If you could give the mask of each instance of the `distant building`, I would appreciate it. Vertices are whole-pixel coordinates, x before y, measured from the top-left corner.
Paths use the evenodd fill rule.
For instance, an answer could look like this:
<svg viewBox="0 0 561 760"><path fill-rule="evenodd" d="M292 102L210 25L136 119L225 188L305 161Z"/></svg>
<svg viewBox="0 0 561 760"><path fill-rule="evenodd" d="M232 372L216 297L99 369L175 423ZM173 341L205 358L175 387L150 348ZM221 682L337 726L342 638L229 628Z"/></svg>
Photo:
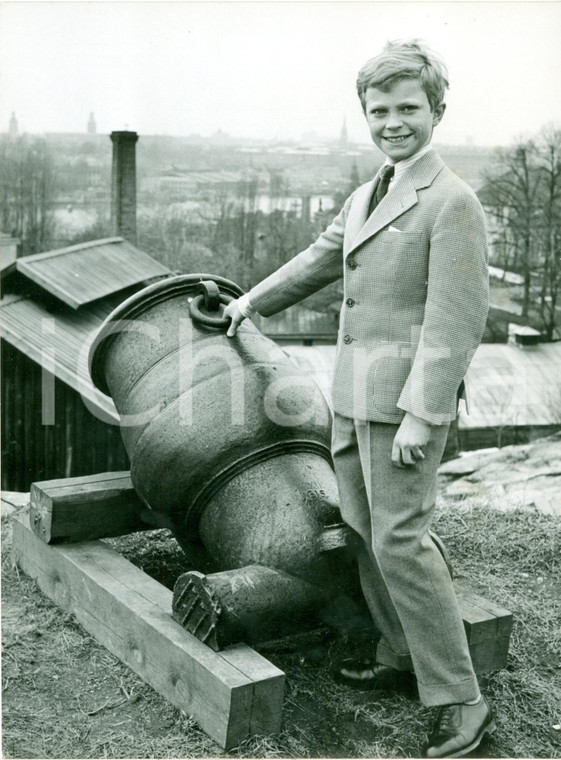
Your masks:
<svg viewBox="0 0 561 760"><path fill-rule="evenodd" d="M457 437L460 450L470 450L528 442L551 434L561 429L561 389L559 385L561 374L561 343L539 343L532 345L514 340L511 344L482 344L476 351L466 378L469 414L462 401L458 418ZM301 345L301 335L290 334L287 324L280 321L268 333L277 343L291 343L282 349L295 359L306 374L312 376L325 394L329 397L336 352L334 341L315 340L318 332L312 322L307 332L313 338L313 344ZM535 337L524 328L522 342ZM296 323L302 319L299 315L295 315Z"/></svg>
<svg viewBox="0 0 561 760"><path fill-rule="evenodd" d="M337 311L327 313L319 312L310 309L298 304L268 318L264 318L257 314L251 319L265 335L281 345L301 345L305 346L320 345L332 346L334 350L337 339L339 316Z"/></svg>
<svg viewBox="0 0 561 760"><path fill-rule="evenodd" d="M253 170L230 171L226 170L216 171L210 170L196 171L174 168L161 173L158 182L158 187L168 200L187 203L191 209L199 208L207 203L222 203L226 198L231 204L243 205L250 211L257 210L267 214L277 211L291 211L300 217L309 219L319 212L331 209L334 205L332 196L326 193L305 189L300 192L290 191L287 182L283 182L279 173Z"/></svg>
<svg viewBox="0 0 561 760"><path fill-rule="evenodd" d="M171 169L161 174L159 180L159 187L175 200L188 199L217 192L235 195L239 194L240 186L247 180L244 173L235 171L193 171L177 169Z"/></svg>
<svg viewBox="0 0 561 760"><path fill-rule="evenodd" d="M18 133L18 122L14 112L12 112L11 117L9 123L9 133L10 137L17 137Z"/></svg>
<svg viewBox="0 0 561 760"><path fill-rule="evenodd" d="M466 450L528 442L561 430L561 388L558 381L561 376L561 343L539 343L537 331L523 327L514 329L519 333L507 344L482 344L477 350L467 375L469 404L469 414L462 413L459 424L459 433L462 449Z"/></svg>
<svg viewBox="0 0 561 760"><path fill-rule="evenodd" d="M95 113L91 112L90 113L87 126L87 130L88 134L96 135L97 131L96 123L95 119L94 114Z"/></svg>
<svg viewBox="0 0 561 760"><path fill-rule="evenodd" d="M334 149L325 145L308 146L304 145L295 146L286 144L287 145L242 147L234 152L241 158L245 157L248 163L256 168L279 169L298 169L308 173L314 169L332 167L338 171L348 169L360 155L360 151L356 149L341 150L338 146Z"/></svg>

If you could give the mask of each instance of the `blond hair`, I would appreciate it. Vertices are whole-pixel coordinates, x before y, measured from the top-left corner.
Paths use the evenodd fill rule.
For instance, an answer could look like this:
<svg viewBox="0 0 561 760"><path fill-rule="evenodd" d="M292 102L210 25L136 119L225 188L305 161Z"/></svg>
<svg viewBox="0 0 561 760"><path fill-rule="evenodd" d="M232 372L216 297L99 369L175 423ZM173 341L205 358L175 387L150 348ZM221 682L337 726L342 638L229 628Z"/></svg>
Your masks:
<svg viewBox="0 0 561 760"><path fill-rule="evenodd" d="M411 40L396 40L387 42L382 52L377 56L367 61L359 71L356 85L359 97L364 111L366 92L369 87L374 87L386 92L398 81L402 79L418 79L422 88L426 93L432 112L444 101L445 90L448 86L448 74L446 66L440 56L429 48L422 40L413 39Z"/></svg>

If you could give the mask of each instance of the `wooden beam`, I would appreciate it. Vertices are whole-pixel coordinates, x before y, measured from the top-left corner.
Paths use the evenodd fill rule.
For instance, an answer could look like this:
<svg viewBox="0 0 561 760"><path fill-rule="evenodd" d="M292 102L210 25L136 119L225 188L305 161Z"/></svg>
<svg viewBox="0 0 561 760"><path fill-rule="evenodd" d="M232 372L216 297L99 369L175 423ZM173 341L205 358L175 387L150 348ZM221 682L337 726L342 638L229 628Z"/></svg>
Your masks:
<svg viewBox="0 0 561 760"><path fill-rule="evenodd" d="M477 674L505 668L507 660L510 637L513 624L513 616L511 612L487 599L474 593L455 581L454 586L460 607L474 669Z"/></svg>
<svg viewBox="0 0 561 760"><path fill-rule="evenodd" d="M133 487L128 470L81 477L58 479L33 483L30 492L31 516L31 527L45 543L75 542L124 535L136 531L169 526L162 522L154 523L154 514L144 506Z"/></svg>
<svg viewBox="0 0 561 760"><path fill-rule="evenodd" d="M13 548L16 561L23 571L36 580L42 591L65 611L70 612L87 631L170 702L195 718L202 729L224 749L230 749L256 733L268 734L279 731L285 674L246 645L236 645L221 653L212 652L171 618L172 592L137 568L102 542L49 546L29 529L29 512L23 511L14 516Z"/></svg>
<svg viewBox="0 0 561 760"><path fill-rule="evenodd" d="M133 488L129 472L115 472L83 477L47 481L31 484L31 526L40 538L47 543L80 541L126 534L155 527L172 527L164 522L165 518L145 508ZM455 583L460 608L476 672L485 672L505 667L513 618L509 611ZM344 523L326 527L318 538L320 551L344 550L352 546L353 531ZM451 570L450 561L440 539L432 535Z"/></svg>

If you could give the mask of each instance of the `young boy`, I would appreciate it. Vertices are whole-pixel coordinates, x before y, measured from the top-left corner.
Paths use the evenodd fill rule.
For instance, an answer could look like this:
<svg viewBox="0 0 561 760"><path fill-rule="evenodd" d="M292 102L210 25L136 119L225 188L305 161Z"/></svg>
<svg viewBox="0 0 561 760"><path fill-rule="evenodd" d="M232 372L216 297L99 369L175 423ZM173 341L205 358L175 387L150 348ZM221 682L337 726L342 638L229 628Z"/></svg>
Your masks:
<svg viewBox="0 0 561 760"><path fill-rule="evenodd" d="M446 167L429 142L445 111L446 67L431 50L417 40L388 43L380 55L368 61L358 73L357 89L373 140L387 158L376 179L356 189L335 219L316 242L225 309L232 320L228 335L233 336L242 320L255 311L266 317L285 309L341 277L345 281L332 394L334 412L332 450L343 518L360 536L358 556L361 583L372 617L382 635L374 662L347 660L338 671L341 678L379 688L397 688L415 675L422 703L440 707L424 753L429 758L461 757L476 747L495 727L489 706L481 695L471 662L459 609L447 568L428 532L434 508L437 469L445 444L449 425L456 413L458 390L484 329L488 305L487 247L483 211L473 191Z"/></svg>

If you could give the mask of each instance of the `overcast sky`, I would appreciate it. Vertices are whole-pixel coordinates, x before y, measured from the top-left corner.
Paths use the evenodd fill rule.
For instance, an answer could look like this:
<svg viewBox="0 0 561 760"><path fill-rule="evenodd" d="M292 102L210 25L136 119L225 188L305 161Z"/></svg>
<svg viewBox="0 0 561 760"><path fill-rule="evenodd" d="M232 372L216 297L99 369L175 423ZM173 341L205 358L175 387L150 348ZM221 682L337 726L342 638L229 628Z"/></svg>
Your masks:
<svg viewBox="0 0 561 760"><path fill-rule="evenodd" d="M350 139L365 143L369 139L354 88L357 70L391 38L420 36L443 55L449 66L451 89L447 98L448 110L436 134L437 142L464 144L469 137L477 144L504 145L521 136L532 136L546 123L561 123L561 2L381 2L323 1L189 2L79 1L3 2L0 6L1 131L6 131L11 111L16 112L21 132L84 131L90 110L95 113L99 133L128 127L142 134L209 135L219 129L233 136L267 138L299 138L305 131L336 137L346 117Z"/></svg>

